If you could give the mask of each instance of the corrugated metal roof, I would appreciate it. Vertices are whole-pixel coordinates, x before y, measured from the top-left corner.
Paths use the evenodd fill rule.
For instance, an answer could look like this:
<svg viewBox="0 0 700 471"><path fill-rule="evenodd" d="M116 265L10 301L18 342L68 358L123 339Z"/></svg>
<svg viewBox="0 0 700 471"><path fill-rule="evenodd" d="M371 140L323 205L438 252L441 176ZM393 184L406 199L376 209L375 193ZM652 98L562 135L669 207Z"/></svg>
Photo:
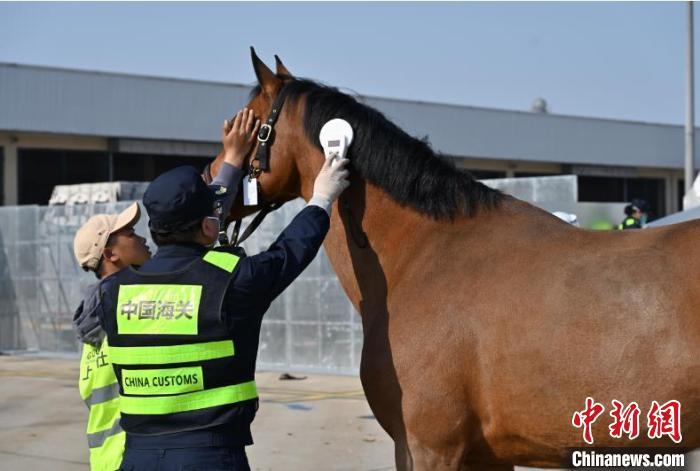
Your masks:
<svg viewBox="0 0 700 471"><path fill-rule="evenodd" d="M0 130L58 133L112 137L214 142L218 141L221 121L246 103L251 87L244 85L74 70L0 63ZM434 149L454 156L564 163L683 168L683 128L679 126L481 108L370 97L360 97L365 103L378 109L411 134L420 137L428 135Z"/></svg>

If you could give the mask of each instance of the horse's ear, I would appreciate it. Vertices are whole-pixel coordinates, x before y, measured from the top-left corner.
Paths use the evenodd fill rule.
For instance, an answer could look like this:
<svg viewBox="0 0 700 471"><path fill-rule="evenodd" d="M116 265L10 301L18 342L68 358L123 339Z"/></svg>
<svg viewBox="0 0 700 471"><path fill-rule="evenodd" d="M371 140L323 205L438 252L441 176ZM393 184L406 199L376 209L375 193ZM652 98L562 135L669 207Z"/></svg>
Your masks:
<svg viewBox="0 0 700 471"><path fill-rule="evenodd" d="M279 90L282 84L281 80L261 61L255 52L254 48L251 45L251 56L255 73L259 83L264 93L270 97L274 97Z"/></svg>
<svg viewBox="0 0 700 471"><path fill-rule="evenodd" d="M294 77L293 76L282 62L280 58L276 55L275 54L276 67L276 71L277 75L285 75L290 77Z"/></svg>

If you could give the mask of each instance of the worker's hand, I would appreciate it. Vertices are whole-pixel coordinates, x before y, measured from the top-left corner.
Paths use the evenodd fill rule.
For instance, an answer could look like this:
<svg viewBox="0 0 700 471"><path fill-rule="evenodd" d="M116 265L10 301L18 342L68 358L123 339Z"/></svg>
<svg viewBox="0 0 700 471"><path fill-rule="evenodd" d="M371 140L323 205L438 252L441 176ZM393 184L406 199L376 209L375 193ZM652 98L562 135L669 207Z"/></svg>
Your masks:
<svg viewBox="0 0 700 471"><path fill-rule="evenodd" d="M322 198L328 201L329 204L336 200L339 196L349 185L349 171L346 167L350 160L335 158L325 160L324 164L315 180L313 194L313 198Z"/></svg>
<svg viewBox="0 0 700 471"><path fill-rule="evenodd" d="M222 142L225 152L224 157L224 161L239 168L243 165L245 158L252 148L260 126L260 120L255 119L254 110L245 108L237 113L232 120L225 120L222 130Z"/></svg>

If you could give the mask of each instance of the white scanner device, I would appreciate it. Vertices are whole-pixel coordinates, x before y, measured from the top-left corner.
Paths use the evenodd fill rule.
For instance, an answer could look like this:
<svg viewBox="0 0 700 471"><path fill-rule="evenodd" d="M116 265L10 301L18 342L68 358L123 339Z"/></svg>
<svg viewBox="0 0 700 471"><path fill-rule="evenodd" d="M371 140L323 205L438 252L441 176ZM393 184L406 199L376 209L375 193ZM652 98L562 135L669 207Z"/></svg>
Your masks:
<svg viewBox="0 0 700 471"><path fill-rule="evenodd" d="M354 134L351 126L347 121L337 118L326 122L321 129L319 137L321 145L324 150L325 159L340 158L344 158L353 139Z"/></svg>

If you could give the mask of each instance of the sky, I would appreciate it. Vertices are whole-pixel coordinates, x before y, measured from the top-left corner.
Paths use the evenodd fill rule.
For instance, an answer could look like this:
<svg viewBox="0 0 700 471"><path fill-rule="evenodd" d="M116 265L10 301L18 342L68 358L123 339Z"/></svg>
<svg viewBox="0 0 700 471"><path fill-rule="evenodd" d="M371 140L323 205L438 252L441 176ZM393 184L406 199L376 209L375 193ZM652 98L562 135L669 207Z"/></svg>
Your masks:
<svg viewBox="0 0 700 471"><path fill-rule="evenodd" d="M651 122L681 124L685 121L686 3L528 3L332 3L328 2L186 3L0 3L0 62L5 62L250 84L256 82L249 54L249 45L272 67L277 53L292 73L363 95L527 111L536 97L546 98L551 113Z"/></svg>

